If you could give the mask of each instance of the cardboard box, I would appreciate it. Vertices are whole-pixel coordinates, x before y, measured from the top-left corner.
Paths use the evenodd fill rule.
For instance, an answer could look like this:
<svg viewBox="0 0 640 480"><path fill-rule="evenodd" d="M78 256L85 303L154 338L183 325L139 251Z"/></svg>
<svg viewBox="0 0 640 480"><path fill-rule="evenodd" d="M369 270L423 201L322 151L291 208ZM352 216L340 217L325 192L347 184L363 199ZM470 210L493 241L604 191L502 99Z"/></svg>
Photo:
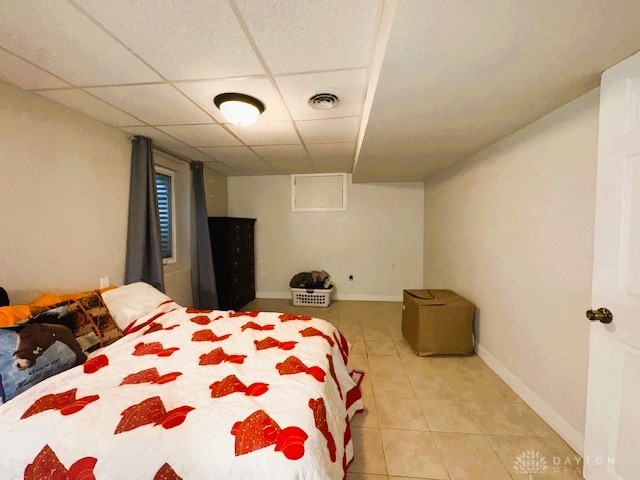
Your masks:
<svg viewBox="0 0 640 480"><path fill-rule="evenodd" d="M425 290L404 290L403 299L402 332L404 337L414 351L419 355L469 355L474 353L474 319L475 305L451 290L443 290L427 289Z"/></svg>

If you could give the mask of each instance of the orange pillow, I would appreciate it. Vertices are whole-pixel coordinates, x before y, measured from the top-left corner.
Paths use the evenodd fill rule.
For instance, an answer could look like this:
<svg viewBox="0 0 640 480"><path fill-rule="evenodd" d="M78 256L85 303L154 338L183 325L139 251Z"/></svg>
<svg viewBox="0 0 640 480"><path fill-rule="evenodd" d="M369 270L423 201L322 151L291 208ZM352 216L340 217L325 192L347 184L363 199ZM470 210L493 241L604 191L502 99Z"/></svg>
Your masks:
<svg viewBox="0 0 640 480"><path fill-rule="evenodd" d="M30 309L28 305L17 305L11 306L0 307L0 328L10 326L23 320L29 318L30 314Z"/></svg>

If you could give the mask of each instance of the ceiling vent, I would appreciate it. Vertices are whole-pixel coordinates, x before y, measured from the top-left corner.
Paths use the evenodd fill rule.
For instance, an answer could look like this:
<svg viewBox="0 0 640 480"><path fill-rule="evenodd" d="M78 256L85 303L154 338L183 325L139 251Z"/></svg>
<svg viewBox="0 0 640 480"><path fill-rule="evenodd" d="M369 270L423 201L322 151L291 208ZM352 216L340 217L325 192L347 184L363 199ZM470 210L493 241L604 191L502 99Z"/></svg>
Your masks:
<svg viewBox="0 0 640 480"><path fill-rule="evenodd" d="M307 98L308 105L315 109L320 110L327 110L337 107L341 102L341 97L339 93L334 91L330 91L321 91L310 94Z"/></svg>

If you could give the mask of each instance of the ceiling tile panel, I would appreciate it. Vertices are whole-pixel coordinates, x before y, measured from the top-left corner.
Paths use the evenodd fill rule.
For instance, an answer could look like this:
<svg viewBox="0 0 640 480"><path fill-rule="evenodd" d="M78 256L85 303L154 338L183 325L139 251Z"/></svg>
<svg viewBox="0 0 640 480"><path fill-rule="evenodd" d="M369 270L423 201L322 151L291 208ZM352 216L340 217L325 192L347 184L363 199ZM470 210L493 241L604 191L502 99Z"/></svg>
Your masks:
<svg viewBox="0 0 640 480"><path fill-rule="evenodd" d="M299 121L295 123L305 143L323 143L352 142L356 140L357 135L360 122L360 117L346 117L334 119Z"/></svg>
<svg viewBox="0 0 640 480"><path fill-rule="evenodd" d="M208 124L204 125L190 125L162 126L156 127L163 131L194 147L219 146L241 145L240 141L218 124Z"/></svg>
<svg viewBox="0 0 640 480"><path fill-rule="evenodd" d="M192 147L171 147L166 149L172 153L185 157L195 161L208 162L212 162L213 160L212 158L200 151Z"/></svg>
<svg viewBox="0 0 640 480"><path fill-rule="evenodd" d="M227 166L227 165L220 163L216 161L211 161L213 162L209 162L205 163L205 166L217 172L227 176L234 175L232 174L236 173L232 168Z"/></svg>
<svg viewBox="0 0 640 480"><path fill-rule="evenodd" d="M67 2L60 0L12 0L0 2L0 46L29 60L39 66L76 85L96 85L158 81L160 77L131 53Z"/></svg>
<svg viewBox="0 0 640 480"><path fill-rule="evenodd" d="M39 94L57 102L79 111L94 118L105 123L115 126L130 126L143 125L145 124L132 116L79 89L67 89L65 90L54 90L38 92Z"/></svg>
<svg viewBox="0 0 640 480"><path fill-rule="evenodd" d="M328 158L314 158L313 161L317 168L319 172L323 173L346 172L352 172L353 164L354 161L352 157L330 157Z"/></svg>
<svg viewBox="0 0 640 480"><path fill-rule="evenodd" d="M273 168L263 161L259 160L261 161L257 161L245 162L247 161L230 163L229 166L233 169L234 173L231 176L254 175L273 175L278 173Z"/></svg>
<svg viewBox="0 0 640 480"><path fill-rule="evenodd" d="M127 86L90 88L86 90L148 123L154 125L162 125L188 123L202 123L211 122L211 118L204 112L169 85L161 84L157 85L131 85Z"/></svg>
<svg viewBox="0 0 640 480"><path fill-rule="evenodd" d="M298 160L288 159L283 159L268 161L272 168L276 170L278 173L285 174L300 173L298 174L307 173L316 173L317 171L313 163L309 159L303 158Z"/></svg>
<svg viewBox="0 0 640 480"><path fill-rule="evenodd" d="M367 77L366 69L353 70L306 74L277 77L276 81L294 120L305 120L360 115L362 110L364 99ZM338 92L342 100L338 106L328 110L317 110L310 107L307 102L307 97L315 92L328 90Z"/></svg>
<svg viewBox="0 0 640 480"><path fill-rule="evenodd" d="M212 157L217 161L226 163L237 162L258 162L262 160L246 146L222 146L220 147L207 147L199 148L199 150Z"/></svg>
<svg viewBox="0 0 640 480"><path fill-rule="evenodd" d="M215 78L265 73L242 30L227 0L155 0L151 1L129 0L76 0L84 9L169 80Z"/></svg>
<svg viewBox="0 0 640 480"><path fill-rule="evenodd" d="M245 0L236 0L243 17L270 69L275 74L363 67L368 65L381 8L382 0L271 0L267 1Z"/></svg>
<svg viewBox="0 0 640 480"><path fill-rule="evenodd" d="M308 157L303 145L271 145L269 146L259 146L253 147L256 153L269 162L276 160L288 160L295 161L306 160Z"/></svg>
<svg viewBox="0 0 640 480"><path fill-rule="evenodd" d="M299 138L292 124L289 120L288 122L258 122L250 126L227 125L246 145L275 145L300 144Z"/></svg>
<svg viewBox="0 0 640 480"><path fill-rule="evenodd" d="M339 157L353 157L355 150L356 142L342 142L340 143L312 144L306 144L310 157L314 158Z"/></svg>
<svg viewBox="0 0 640 480"><path fill-rule="evenodd" d="M147 126L135 126L133 127L122 127L122 129L134 135L141 135L152 139L155 144L163 148L178 147L183 147L187 145L161 131L160 131L153 127Z"/></svg>
<svg viewBox="0 0 640 480"><path fill-rule="evenodd" d="M291 119L283 101L266 77L260 78L241 78L196 82L182 82L174 84L195 102L212 115L218 122L227 122L213 102L215 96L222 93L242 93L250 95L262 101L266 107L258 122L283 121Z"/></svg>
<svg viewBox="0 0 640 480"><path fill-rule="evenodd" d="M0 49L0 79L7 81L24 89L55 88L60 88L69 87L70 85L41 69L29 63L10 53Z"/></svg>

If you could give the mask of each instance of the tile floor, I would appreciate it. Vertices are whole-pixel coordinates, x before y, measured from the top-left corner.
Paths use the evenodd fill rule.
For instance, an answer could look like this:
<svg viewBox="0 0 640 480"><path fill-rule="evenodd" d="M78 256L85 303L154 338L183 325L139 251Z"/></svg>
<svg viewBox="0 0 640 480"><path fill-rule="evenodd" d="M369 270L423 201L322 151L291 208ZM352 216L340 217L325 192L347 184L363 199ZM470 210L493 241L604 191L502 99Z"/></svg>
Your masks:
<svg viewBox="0 0 640 480"><path fill-rule="evenodd" d="M284 311L309 315L327 320L337 326L353 346L349 362L352 367L366 372L363 384L365 412L356 415L351 424L356 456L349 468L348 480L409 480L430 479L472 480L533 479L580 479L580 457L478 357L416 357L401 335L401 304L393 302L361 302L339 301L326 308L294 307L289 300L258 299L245 306L246 310ZM546 460L546 472L534 473L541 463L530 462L516 467L516 459L522 452L539 452Z"/></svg>

